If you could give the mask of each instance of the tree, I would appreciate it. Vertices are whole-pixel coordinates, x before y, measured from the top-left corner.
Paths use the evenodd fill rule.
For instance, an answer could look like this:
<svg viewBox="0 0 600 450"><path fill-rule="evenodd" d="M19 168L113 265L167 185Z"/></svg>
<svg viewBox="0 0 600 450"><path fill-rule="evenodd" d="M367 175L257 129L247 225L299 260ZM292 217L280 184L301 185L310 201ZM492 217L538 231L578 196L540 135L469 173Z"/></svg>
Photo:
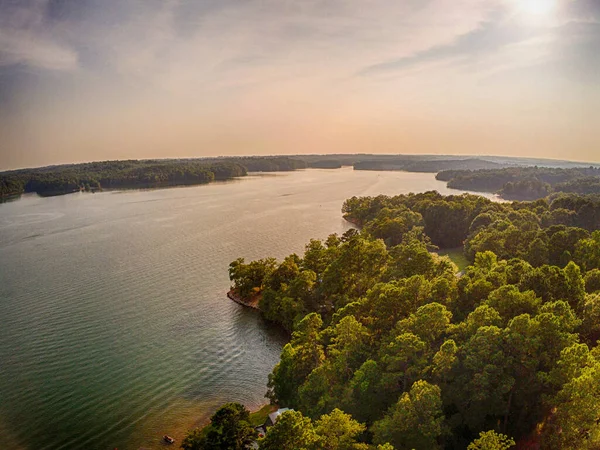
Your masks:
<svg viewBox="0 0 600 450"><path fill-rule="evenodd" d="M355 449L356 439L367 428L351 418L351 416L336 408L329 414L321 416L321 418L315 422L315 431L318 436L318 439L316 447L322 450L350 450Z"/></svg>
<svg viewBox="0 0 600 450"><path fill-rule="evenodd" d="M600 293L587 295L581 311L580 317L582 317L582 323L580 333L584 340L591 345L595 345L598 340L600 340Z"/></svg>
<svg viewBox="0 0 600 450"><path fill-rule="evenodd" d="M512 285L505 285L496 290L491 293L485 303L495 309L500 314L503 319L505 324L511 319L521 314L525 314L536 315L541 305L541 299L537 297L533 291L520 292L516 286Z"/></svg>
<svg viewBox="0 0 600 450"><path fill-rule="evenodd" d="M463 424L473 430L481 429L502 420L509 409L508 398L515 382L512 372L511 358L505 353L504 336L503 330L494 326L483 326L478 329L472 337L459 348L459 361L458 374L446 391L448 398L456 407L461 416Z"/></svg>
<svg viewBox="0 0 600 450"><path fill-rule="evenodd" d="M382 371L377 362L371 359L364 362L360 368L355 372L346 389L346 393L344 402L345 410L350 411L353 415L361 421L373 422L388 405L389 397L386 391L382 386Z"/></svg>
<svg viewBox="0 0 600 450"><path fill-rule="evenodd" d="M442 335L447 331L452 317L452 313L446 309L446 307L438 303L430 303L423 306L419 307L417 311L406 319L399 322L397 328L400 331L411 332L427 343L431 344L439 340Z"/></svg>
<svg viewBox="0 0 600 450"><path fill-rule="evenodd" d="M310 418L303 416L301 412L290 410L280 415L274 426L270 427L264 438L258 441L260 450L307 450L312 449L318 439Z"/></svg>
<svg viewBox="0 0 600 450"><path fill-rule="evenodd" d="M322 288L325 295L333 299L338 307L343 306L351 299L355 299L364 295L369 289L375 285L387 267L389 256L383 241L368 239L360 235L351 236L341 247L339 255L328 267L323 274Z"/></svg>
<svg viewBox="0 0 600 450"><path fill-rule="evenodd" d="M279 363L274 368L269 377L267 396L273 401L284 405L295 406L298 401L298 389L314 369L322 363L325 357L319 335L323 322L319 315L312 312L299 322L297 329L292 335L292 341L284 346Z"/></svg>
<svg viewBox="0 0 600 450"><path fill-rule="evenodd" d="M374 434L374 443L379 444L390 443L399 450L407 450L414 449L418 450L441 449L439 441L443 433L444 427L444 419L442 409L441 391L438 386L430 384L420 379L411 388L409 392L405 392L394 406L392 406L384 418L373 425L372 430Z"/></svg>
<svg viewBox="0 0 600 450"><path fill-rule="evenodd" d="M600 291L600 269L594 269L587 272L584 279L585 283L586 292L590 293L594 293Z"/></svg>
<svg viewBox="0 0 600 450"><path fill-rule="evenodd" d="M206 442L205 430L198 428L189 431L183 440L180 448L187 450L204 450Z"/></svg>
<svg viewBox="0 0 600 450"><path fill-rule="evenodd" d="M396 279L401 278L407 278L414 275L424 275L431 277L434 273L436 260L430 252L426 244L415 239L413 239L407 242L403 242L389 250L393 261L390 267L389 276Z"/></svg>
<svg viewBox="0 0 600 450"><path fill-rule="evenodd" d="M185 450L217 450L221 449L238 450L244 450L249 441L256 437L256 432L253 427L249 422L249 411L242 405L238 403L227 403L217 410L211 418L211 424L203 431L195 430L189 433L184 440L181 447Z"/></svg>
<svg viewBox="0 0 600 450"><path fill-rule="evenodd" d="M344 367L342 368L345 372L350 373L361 365L368 355L370 335L366 327L356 320L355 316L346 316L339 321L333 329L333 335L331 338L331 344L327 347L332 359L341 360Z"/></svg>
<svg viewBox="0 0 600 450"><path fill-rule="evenodd" d="M394 385L396 390L406 391L411 383L422 376L427 364L426 352L428 349L426 343L422 341L419 337L411 333L403 333L396 336L394 340L382 349L382 355L381 359L385 365L385 371L384 380L389 383Z"/></svg>
<svg viewBox="0 0 600 450"><path fill-rule="evenodd" d="M446 341L441 345L440 349L434 356L432 362L433 362L432 371L434 376L442 381L444 381L446 377L456 365L457 359L456 355L458 351L458 348L454 340L451 339Z"/></svg>
<svg viewBox="0 0 600 450"><path fill-rule="evenodd" d="M263 288L263 283L275 269L277 265L275 258L269 258L253 261L247 264L242 257L229 264L229 275L230 279L234 284L234 289L243 297L250 297L252 294L260 292Z"/></svg>
<svg viewBox="0 0 600 450"><path fill-rule="evenodd" d="M577 243L575 253L576 259L582 266L584 270L600 269L600 230L596 230L589 239L582 239Z"/></svg>
<svg viewBox="0 0 600 450"><path fill-rule="evenodd" d="M485 432L481 432L478 439L475 440L468 446L467 450L507 450L515 446L515 441L507 436L502 434L499 434L492 430Z"/></svg>
<svg viewBox="0 0 600 450"><path fill-rule="evenodd" d="M583 368L578 376L566 383L557 395L553 399L551 403L555 407L554 412L545 425L542 435L543 448L551 450L565 449L594 450L600 447L600 362L592 366Z"/></svg>
<svg viewBox="0 0 600 450"><path fill-rule="evenodd" d="M525 259L534 267L538 267L549 263L549 256L548 245L541 238L537 238L533 241L532 241L529 247L527 255Z"/></svg>

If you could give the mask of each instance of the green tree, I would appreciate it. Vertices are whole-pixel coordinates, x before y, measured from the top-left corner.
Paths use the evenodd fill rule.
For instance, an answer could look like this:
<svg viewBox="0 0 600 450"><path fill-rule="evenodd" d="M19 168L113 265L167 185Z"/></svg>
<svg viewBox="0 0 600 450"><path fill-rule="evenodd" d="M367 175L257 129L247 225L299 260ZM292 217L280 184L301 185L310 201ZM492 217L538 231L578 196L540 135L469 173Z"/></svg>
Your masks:
<svg viewBox="0 0 600 450"><path fill-rule="evenodd" d="M311 419L303 416L300 411L287 411L280 415L277 421L273 426L269 428L264 438L259 440L259 448L262 450L312 450L318 439L317 435L315 432Z"/></svg>
<svg viewBox="0 0 600 450"><path fill-rule="evenodd" d="M446 391L448 398L456 407L462 418L462 422L472 430L482 429L490 425L488 421L494 424L499 420L503 420L508 409L508 399L515 382L512 372L511 358L505 353L504 336L503 330L494 326L483 326L478 329L472 337L459 348L459 365L458 374Z"/></svg>
<svg viewBox="0 0 600 450"><path fill-rule="evenodd" d="M432 369L433 375L442 382L443 382L451 371L455 368L458 361L457 356L458 348L454 340L451 339L444 342L441 346L439 350L434 356L432 362L433 362Z"/></svg>
<svg viewBox="0 0 600 450"><path fill-rule="evenodd" d="M598 340L600 340L600 293L587 295L581 310L580 316L582 319L580 333L583 339L591 345L595 345Z"/></svg>
<svg viewBox="0 0 600 450"><path fill-rule="evenodd" d="M263 283L275 269L277 265L275 258L269 258L253 261L247 264L243 258L238 258L229 265L229 275L230 279L234 284L234 288L241 297L248 297L263 290Z"/></svg>
<svg viewBox="0 0 600 450"><path fill-rule="evenodd" d="M548 245L541 238L536 238L529 246L527 254L525 259L534 267L538 267L549 263L549 256Z"/></svg>
<svg viewBox="0 0 600 450"><path fill-rule="evenodd" d="M269 376L267 396L274 402L285 405L294 406L298 404L298 389L313 370L319 366L325 358L323 347L320 341L320 333L323 323L319 315L312 312L299 322L297 329L292 335L292 341L285 345L282 351L280 361Z"/></svg>
<svg viewBox="0 0 600 450"><path fill-rule="evenodd" d="M479 437L468 446L467 450L507 450L515 446L515 441L507 436L496 432L492 430L480 433Z"/></svg>
<svg viewBox="0 0 600 450"><path fill-rule="evenodd" d="M374 423L372 429L374 436L374 443L379 444L390 443L399 450L409 449L424 450L441 449L440 440L444 430L444 420L442 409L441 391L438 386L430 384L420 379L411 387L410 391L403 394L395 405L391 407L383 419Z"/></svg>
<svg viewBox="0 0 600 450"><path fill-rule="evenodd" d="M533 291L520 292L516 286L512 285L505 285L496 290L491 293L485 303L496 310L502 316L505 325L511 319L521 314L525 314L536 315L541 305L541 299L537 297Z"/></svg>
<svg viewBox="0 0 600 450"><path fill-rule="evenodd" d="M381 411L385 409L388 401L387 393L382 385L382 370L376 361L370 359L364 362L358 370L353 375L347 386L344 401L344 409L352 413L352 415L361 421L371 422L380 416Z"/></svg>
<svg viewBox="0 0 600 450"><path fill-rule="evenodd" d="M399 322L397 326L398 331L403 332L410 332L416 335L424 341L430 344L437 342L447 331L453 314L447 310L445 306L438 303L429 303L429 304L419 307L417 311L406 319Z"/></svg>
<svg viewBox="0 0 600 450"><path fill-rule="evenodd" d="M582 239L577 243L575 253L576 260L580 263L584 270L600 269L600 230L596 230L589 239Z"/></svg>
<svg viewBox="0 0 600 450"><path fill-rule="evenodd" d="M594 450L600 447L600 362L592 366L583 368L577 376L566 383L551 402L555 409L553 415L549 418L543 431L543 447L552 450L565 449Z"/></svg>
<svg viewBox="0 0 600 450"><path fill-rule="evenodd" d="M196 430L189 433L183 441L181 447L185 450L216 450L220 449L239 450L245 449L249 441L256 437L256 432L249 421L249 411L242 405L238 403L227 403L217 410L211 418L211 422L207 429L202 431Z"/></svg>
<svg viewBox="0 0 600 450"><path fill-rule="evenodd" d="M328 267L323 274L322 288L325 295L331 298L338 308L348 303L350 299L355 299L361 297L378 282L387 267L389 256L383 241L369 239L356 234L341 246L339 255Z"/></svg>
<svg viewBox="0 0 600 450"><path fill-rule="evenodd" d="M321 416L315 423L314 428L318 438L316 448L324 450L352 450L356 448L356 440L359 435L365 431L366 427L358 422L353 420L351 416L336 408L329 414Z"/></svg>
<svg viewBox="0 0 600 450"><path fill-rule="evenodd" d="M382 355L381 360L385 365L385 370L384 381L394 386L396 390L405 391L412 383L423 375L427 365L427 360L426 353L428 349L427 344L414 334L410 333L403 333L396 336L394 340L382 349Z"/></svg>
<svg viewBox="0 0 600 450"><path fill-rule="evenodd" d="M594 269L587 272L584 278L586 291L588 293L594 293L600 291L600 269Z"/></svg>

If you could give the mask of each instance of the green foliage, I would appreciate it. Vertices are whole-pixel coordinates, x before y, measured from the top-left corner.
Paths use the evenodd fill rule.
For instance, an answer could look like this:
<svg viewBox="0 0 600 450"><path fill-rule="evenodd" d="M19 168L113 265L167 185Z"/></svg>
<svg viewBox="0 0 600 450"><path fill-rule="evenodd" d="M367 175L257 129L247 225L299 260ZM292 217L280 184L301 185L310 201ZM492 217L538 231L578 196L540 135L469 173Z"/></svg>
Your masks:
<svg viewBox="0 0 600 450"><path fill-rule="evenodd" d="M515 441L507 436L496 432L492 430L480 433L479 437L468 446L467 450L507 450L515 446Z"/></svg>
<svg viewBox="0 0 600 450"><path fill-rule="evenodd" d="M185 450L218 450L222 449L239 450L245 449L248 443L256 437L256 433L249 419L249 411L242 405L238 403L229 403L222 406L211 418L211 423L203 430L194 430L188 433L181 446Z"/></svg>
<svg viewBox="0 0 600 450"><path fill-rule="evenodd" d="M246 175L248 169L232 160L179 160L130 160L126 161L110 161L54 166L36 169L24 169L0 174L0 196L18 194L22 192L35 192L41 195L59 195L81 190L98 190L104 188L118 189L131 188L141 188L199 184L208 183L215 180L224 180Z"/></svg>
<svg viewBox="0 0 600 450"><path fill-rule="evenodd" d="M374 442L378 444L390 443L399 450L422 449L441 449L439 442L444 429L441 394L440 388L425 381L419 380L411 387L409 392L405 392L398 401L388 412L383 419L373 424Z"/></svg>
<svg viewBox="0 0 600 450"><path fill-rule="evenodd" d="M312 313L303 318L298 325L297 330L293 333L291 342L284 347L280 360L269 377L269 388L268 397L275 403L288 406L296 406L298 402L298 388L302 383L323 361L325 357L319 335L323 323L319 315Z"/></svg>
<svg viewBox="0 0 600 450"><path fill-rule="evenodd" d="M312 449L318 440L318 436L315 432L311 419L303 416L301 412L297 411L285 411L278 419L274 426L270 427L265 437L259 441L259 448L262 450L308 450Z"/></svg>
<svg viewBox="0 0 600 450"><path fill-rule="evenodd" d="M256 271L243 261L232 262L232 280L246 280L250 291L262 293L261 313L293 333L269 379L269 397L283 406L291 406L315 421L333 411L348 413L368 427L349 448L393 444L397 449L467 448L504 448L513 441L486 430L495 430L521 440L543 427L543 439L550 448L564 448L566 434L584 448L592 448L597 431L591 416L596 399L576 396L576 387L588 386L594 378L600 333L600 269L596 269L595 256L600 205L595 198L561 195L530 203L497 204L472 195L443 197L433 193L348 199L343 208L346 217L363 226L363 230L308 243L303 256L291 255L280 263L259 261ZM433 253L436 245L456 245L456 241L465 242L465 253L473 263L458 275L455 265ZM569 420L570 403L578 403L583 410L579 422ZM326 432L313 426L318 449L318 437Z"/></svg>
<svg viewBox="0 0 600 450"><path fill-rule="evenodd" d="M583 340L591 345L595 345L596 342L600 340L600 293L588 294L581 308L580 315L582 319L582 322L580 330L580 334Z"/></svg>
<svg viewBox="0 0 600 450"><path fill-rule="evenodd" d="M586 273L584 280L586 292L591 293L600 291L600 269L593 269Z"/></svg>
<svg viewBox="0 0 600 450"><path fill-rule="evenodd" d="M352 450L358 448L356 445L356 440L359 435L365 431L366 427L351 418L351 416L336 408L329 414L321 416L315 423L315 431L318 437L316 447L323 450Z"/></svg>
<svg viewBox="0 0 600 450"><path fill-rule="evenodd" d="M574 375L552 399L552 404L556 406L544 427L543 440L543 447L551 450L558 449L573 449L590 450L597 449L600 445L600 363L596 360L592 365L583 368Z"/></svg>
<svg viewBox="0 0 600 450"><path fill-rule="evenodd" d="M229 276L234 284L234 290L243 297L248 297L261 291L266 278L275 270L276 262L275 258L269 258L253 261L246 265L243 258L238 258L229 265Z"/></svg>
<svg viewBox="0 0 600 450"><path fill-rule="evenodd" d="M449 188L485 192L497 192L506 199L533 200L545 197L553 192L565 192L581 194L587 194L600 193L600 169L594 168L575 168L569 169L536 167L515 167L500 169L476 170L451 170L438 173L437 178L448 182Z"/></svg>
<svg viewBox="0 0 600 450"><path fill-rule="evenodd" d="M575 250L575 257L584 270L600 269L600 229L599 231L595 231L589 239L582 239L577 242Z"/></svg>

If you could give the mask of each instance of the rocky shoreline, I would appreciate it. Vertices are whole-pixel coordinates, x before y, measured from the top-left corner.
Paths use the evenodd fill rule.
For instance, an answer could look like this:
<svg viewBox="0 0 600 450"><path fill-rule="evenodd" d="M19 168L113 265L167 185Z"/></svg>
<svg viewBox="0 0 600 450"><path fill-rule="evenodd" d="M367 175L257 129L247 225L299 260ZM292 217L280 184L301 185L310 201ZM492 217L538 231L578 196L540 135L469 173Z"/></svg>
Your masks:
<svg viewBox="0 0 600 450"><path fill-rule="evenodd" d="M243 306L251 308L259 311L259 306L260 294L251 299L247 299L243 298L233 289L232 289L227 292L227 297L233 301Z"/></svg>

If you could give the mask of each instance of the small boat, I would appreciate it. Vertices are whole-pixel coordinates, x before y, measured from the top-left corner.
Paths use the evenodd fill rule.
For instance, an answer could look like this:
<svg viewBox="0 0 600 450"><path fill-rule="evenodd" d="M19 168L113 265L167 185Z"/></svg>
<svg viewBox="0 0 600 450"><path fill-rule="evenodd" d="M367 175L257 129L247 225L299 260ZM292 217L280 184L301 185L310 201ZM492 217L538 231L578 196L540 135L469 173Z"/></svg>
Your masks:
<svg viewBox="0 0 600 450"><path fill-rule="evenodd" d="M175 439L167 435L164 435L163 437L163 441L169 444L173 444L175 441Z"/></svg>

